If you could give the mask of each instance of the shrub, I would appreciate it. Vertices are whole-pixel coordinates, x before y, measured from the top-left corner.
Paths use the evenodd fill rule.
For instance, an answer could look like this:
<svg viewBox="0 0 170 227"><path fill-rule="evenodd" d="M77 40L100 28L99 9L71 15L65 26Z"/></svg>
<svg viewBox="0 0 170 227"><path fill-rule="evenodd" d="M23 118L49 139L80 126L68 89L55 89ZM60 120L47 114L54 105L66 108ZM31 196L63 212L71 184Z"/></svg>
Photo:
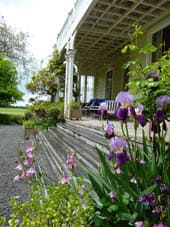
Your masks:
<svg viewBox="0 0 170 227"><path fill-rule="evenodd" d="M37 127L37 123L36 123L35 119L29 119L31 120L27 120L23 121L23 126L26 128L36 128Z"/></svg>
<svg viewBox="0 0 170 227"><path fill-rule="evenodd" d="M29 110L32 114L32 119L37 127L43 129L48 129L48 127L53 126L57 126L55 125L59 122L64 122L63 113L64 104L60 102L61 103L54 103L47 101L39 101L30 106L28 112Z"/></svg>
<svg viewBox="0 0 170 227"><path fill-rule="evenodd" d="M83 182L82 178L77 178L73 186L69 183L58 183L57 185L51 184L46 187L46 194L44 192L42 183L38 182L32 186L32 192L29 201L22 203L18 203L12 198L11 202L13 209L12 217L9 222L13 227L19 226L19 224L26 227L35 226L55 226L53 227L62 226L70 226L75 227L86 226L86 227L90 226L90 222L89 218L93 212L92 200L91 200L89 195L90 191L89 188L85 188Z"/></svg>
<svg viewBox="0 0 170 227"><path fill-rule="evenodd" d="M22 123L24 119L24 117L18 114L19 115L14 114L16 115L10 114L0 114L0 123L3 124L7 125L16 124L22 124Z"/></svg>
<svg viewBox="0 0 170 227"><path fill-rule="evenodd" d="M78 102L74 101L72 101L69 106L71 107L69 108L76 109L80 109L80 104Z"/></svg>

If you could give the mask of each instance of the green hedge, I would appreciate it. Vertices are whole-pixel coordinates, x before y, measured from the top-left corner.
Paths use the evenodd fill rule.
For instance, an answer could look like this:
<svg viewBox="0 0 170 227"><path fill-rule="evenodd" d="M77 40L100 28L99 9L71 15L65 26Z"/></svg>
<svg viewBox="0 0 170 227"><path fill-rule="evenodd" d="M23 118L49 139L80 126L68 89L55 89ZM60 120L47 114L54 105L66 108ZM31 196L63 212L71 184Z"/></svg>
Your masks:
<svg viewBox="0 0 170 227"><path fill-rule="evenodd" d="M13 115L15 114L4 114L0 113L0 124L10 125L13 124L22 124L23 120L24 120L24 116L19 115L21 114L16 115L18 114Z"/></svg>

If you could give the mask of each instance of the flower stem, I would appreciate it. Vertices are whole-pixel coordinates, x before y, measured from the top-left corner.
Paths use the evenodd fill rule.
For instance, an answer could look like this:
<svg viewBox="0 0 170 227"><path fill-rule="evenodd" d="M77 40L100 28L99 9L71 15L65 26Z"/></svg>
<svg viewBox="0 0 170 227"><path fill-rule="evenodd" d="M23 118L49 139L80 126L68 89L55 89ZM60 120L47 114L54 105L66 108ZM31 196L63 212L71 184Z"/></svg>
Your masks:
<svg viewBox="0 0 170 227"><path fill-rule="evenodd" d="M121 123L121 127L123 135L126 139L127 140L128 148L131 160L133 160L133 156L131 151L131 147L129 141L129 135L128 131L127 122L125 122L125 125L126 133L123 126L124 123L122 121Z"/></svg>

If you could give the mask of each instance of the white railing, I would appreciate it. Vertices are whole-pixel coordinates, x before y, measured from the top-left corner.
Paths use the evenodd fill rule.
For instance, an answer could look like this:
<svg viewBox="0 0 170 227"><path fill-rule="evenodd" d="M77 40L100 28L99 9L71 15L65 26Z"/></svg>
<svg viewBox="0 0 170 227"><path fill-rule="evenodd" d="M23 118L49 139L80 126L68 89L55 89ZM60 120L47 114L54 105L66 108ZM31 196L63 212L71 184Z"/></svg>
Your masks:
<svg viewBox="0 0 170 227"><path fill-rule="evenodd" d="M110 114L114 114L116 109L117 109L118 105L118 103L114 100L108 100L106 101L108 105L107 113Z"/></svg>
<svg viewBox="0 0 170 227"><path fill-rule="evenodd" d="M106 101L108 105L107 114L109 115L114 114L118 106L117 102L114 100L106 100ZM99 105L86 105L83 109L82 107L82 111L87 114L94 113L96 113L98 111L99 107Z"/></svg>

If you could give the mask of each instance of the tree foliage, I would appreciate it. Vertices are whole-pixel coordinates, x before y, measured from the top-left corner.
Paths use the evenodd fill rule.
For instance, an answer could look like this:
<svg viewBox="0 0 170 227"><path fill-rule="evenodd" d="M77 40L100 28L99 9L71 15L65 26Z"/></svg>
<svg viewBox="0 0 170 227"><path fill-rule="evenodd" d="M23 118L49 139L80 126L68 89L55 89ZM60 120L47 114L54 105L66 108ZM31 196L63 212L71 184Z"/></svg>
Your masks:
<svg viewBox="0 0 170 227"><path fill-rule="evenodd" d="M18 83L17 71L16 68L12 62L0 56L0 95L0 104L3 105L8 105L14 103L18 100L22 100L22 97L23 93L19 91L17 87Z"/></svg>
<svg viewBox="0 0 170 227"><path fill-rule="evenodd" d="M35 60L30 54L27 49L28 45L28 40L29 36L28 34L21 31L18 32L10 26L8 25L4 19L4 17L0 17L0 54L6 57L11 61L14 63L21 75L26 75L33 71L35 68L34 63L35 65Z"/></svg>
<svg viewBox="0 0 170 227"><path fill-rule="evenodd" d="M63 81L63 77L65 69L65 67L63 63L63 61L59 56L58 52L55 48L54 50L47 66L38 70L38 71L34 73L31 80L26 86L26 88L34 94L36 93L39 95L49 95L52 102L56 101L55 100L56 95L59 90L63 89L64 84ZM58 78L59 80L60 78L60 84L59 82Z"/></svg>

